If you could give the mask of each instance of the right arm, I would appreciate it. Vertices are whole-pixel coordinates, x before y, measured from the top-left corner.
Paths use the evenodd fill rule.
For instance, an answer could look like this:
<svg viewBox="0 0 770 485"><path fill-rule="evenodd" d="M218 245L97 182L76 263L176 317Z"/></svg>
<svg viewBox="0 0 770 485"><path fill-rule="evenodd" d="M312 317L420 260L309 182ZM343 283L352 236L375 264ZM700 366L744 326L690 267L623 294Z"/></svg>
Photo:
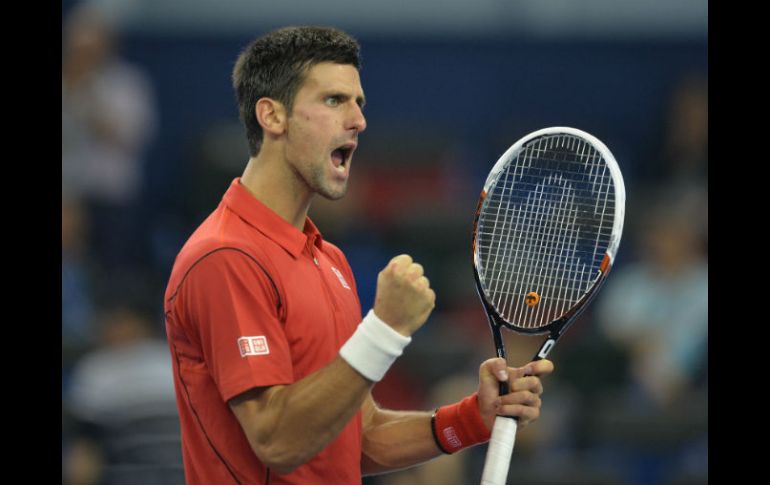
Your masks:
<svg viewBox="0 0 770 485"><path fill-rule="evenodd" d="M264 464L280 473L288 473L314 456L336 437L361 407L373 384L352 368L348 363L338 356L332 363L299 381L290 385L280 385L252 389L230 400L229 404L244 431L253 451Z"/></svg>
<svg viewBox="0 0 770 485"><path fill-rule="evenodd" d="M280 385L252 389L230 400L229 404L240 424L254 452L263 463L281 473L287 473L309 460L330 443L361 408L371 389L373 382L364 377L339 356L323 368L290 385ZM426 321L435 304L435 295L423 273L422 267L405 254L392 259L386 268L379 273L374 313L402 335L409 336Z"/></svg>

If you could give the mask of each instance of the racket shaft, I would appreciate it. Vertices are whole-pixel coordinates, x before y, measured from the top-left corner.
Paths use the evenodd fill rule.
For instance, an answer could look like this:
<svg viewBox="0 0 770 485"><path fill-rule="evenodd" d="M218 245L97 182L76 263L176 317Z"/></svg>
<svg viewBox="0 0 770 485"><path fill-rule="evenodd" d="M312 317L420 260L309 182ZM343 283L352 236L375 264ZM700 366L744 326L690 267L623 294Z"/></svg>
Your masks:
<svg viewBox="0 0 770 485"><path fill-rule="evenodd" d="M507 417L497 416L494 425L488 447L481 481L481 485L505 485L507 480L508 472L517 430L517 424L516 420Z"/></svg>

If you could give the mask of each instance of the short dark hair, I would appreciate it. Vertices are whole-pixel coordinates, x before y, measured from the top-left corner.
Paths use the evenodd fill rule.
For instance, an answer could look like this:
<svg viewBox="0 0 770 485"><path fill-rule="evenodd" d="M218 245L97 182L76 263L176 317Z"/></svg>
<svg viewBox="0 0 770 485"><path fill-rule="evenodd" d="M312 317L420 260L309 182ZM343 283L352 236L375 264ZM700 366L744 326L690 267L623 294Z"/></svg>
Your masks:
<svg viewBox="0 0 770 485"><path fill-rule="evenodd" d="M246 130L250 156L254 156L258 153L262 140L262 130L256 118L255 111L256 102L264 96L280 101L291 112L296 95L305 78L307 71L316 64L324 62L352 65L360 70L360 45L352 36L337 29L328 27L302 26L281 28L258 38L246 47L238 58L233 71L232 79L237 101L239 105L240 118Z"/></svg>

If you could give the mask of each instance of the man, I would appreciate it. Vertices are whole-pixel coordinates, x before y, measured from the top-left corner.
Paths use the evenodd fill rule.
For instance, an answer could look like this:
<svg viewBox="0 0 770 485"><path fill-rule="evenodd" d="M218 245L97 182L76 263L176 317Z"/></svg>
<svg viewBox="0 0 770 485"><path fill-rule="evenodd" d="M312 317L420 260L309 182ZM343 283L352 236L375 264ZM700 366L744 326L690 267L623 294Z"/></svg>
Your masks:
<svg viewBox="0 0 770 485"><path fill-rule="evenodd" d="M391 411L379 408L369 393L431 313L436 298L422 267L407 255L396 256L379 274L374 307L363 320L352 271L340 249L324 240L306 213L315 194L337 200L345 194L358 135L367 127L362 110L365 100L359 77L359 45L349 35L330 28L284 28L255 40L239 57L232 77L249 143L250 157L242 177L234 180L217 209L196 230L177 257L166 293L165 308L182 429L183 453L188 484L360 484L362 474L380 473L406 467L486 441L496 414L518 416L522 426L539 416L541 386L539 377L553 371L550 361L533 362L521 369L507 368L502 358L482 363L478 392L456 404L439 408L436 413ZM511 381L512 393L498 397L498 379Z"/></svg>

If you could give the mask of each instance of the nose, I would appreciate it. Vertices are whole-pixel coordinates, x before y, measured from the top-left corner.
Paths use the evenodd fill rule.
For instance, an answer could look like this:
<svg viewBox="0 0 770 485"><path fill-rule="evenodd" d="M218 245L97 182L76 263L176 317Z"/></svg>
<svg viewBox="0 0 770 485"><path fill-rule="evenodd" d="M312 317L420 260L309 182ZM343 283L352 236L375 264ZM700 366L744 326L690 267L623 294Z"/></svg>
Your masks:
<svg viewBox="0 0 770 485"><path fill-rule="evenodd" d="M348 129L354 129L358 132L361 132L365 130L367 125L365 117L361 108L358 104L354 102L351 109L348 124Z"/></svg>

